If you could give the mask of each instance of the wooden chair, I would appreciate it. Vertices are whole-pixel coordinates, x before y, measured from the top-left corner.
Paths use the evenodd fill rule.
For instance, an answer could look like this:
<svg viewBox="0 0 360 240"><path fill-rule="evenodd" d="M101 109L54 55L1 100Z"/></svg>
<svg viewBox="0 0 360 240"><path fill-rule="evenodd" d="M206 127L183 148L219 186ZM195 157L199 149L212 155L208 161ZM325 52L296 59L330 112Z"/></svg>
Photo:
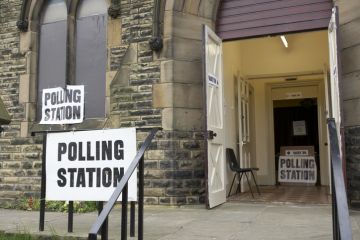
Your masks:
<svg viewBox="0 0 360 240"><path fill-rule="evenodd" d="M254 175L253 172L259 170L259 168L241 168L239 165L234 152L233 149L229 148L228 148L226 150L226 156L227 160L229 163L230 169L235 173L230 189L228 196L229 197L231 193L231 192L236 176L238 176L239 180L238 187L236 193L239 191L240 193L240 185L242 177L245 174L249 188L253 198L255 198L254 197L249 180L247 173L251 173L252 176L257 189L258 194L261 195Z"/></svg>

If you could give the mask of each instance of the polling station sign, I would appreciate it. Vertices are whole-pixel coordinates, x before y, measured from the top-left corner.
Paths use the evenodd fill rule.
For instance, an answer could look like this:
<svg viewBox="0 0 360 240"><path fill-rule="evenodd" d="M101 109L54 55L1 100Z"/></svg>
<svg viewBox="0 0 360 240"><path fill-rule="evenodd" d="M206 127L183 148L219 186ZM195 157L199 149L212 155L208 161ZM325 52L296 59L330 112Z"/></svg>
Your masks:
<svg viewBox="0 0 360 240"><path fill-rule="evenodd" d="M316 183L317 177L317 168L315 158L314 156L280 156L278 164L278 182L301 183Z"/></svg>
<svg viewBox="0 0 360 240"><path fill-rule="evenodd" d="M84 85L69 85L64 89L60 87L55 88L43 89L42 94L42 115L41 119L40 124L67 124L82 123L84 116Z"/></svg>
<svg viewBox="0 0 360 240"><path fill-rule="evenodd" d="M47 135L46 148L46 200L70 200L93 201L108 201L111 195L136 155L136 128L123 128L121 129L102 130L56 133L50 133ZM128 197L129 201L136 201L137 197L137 175L135 170L128 183Z"/></svg>

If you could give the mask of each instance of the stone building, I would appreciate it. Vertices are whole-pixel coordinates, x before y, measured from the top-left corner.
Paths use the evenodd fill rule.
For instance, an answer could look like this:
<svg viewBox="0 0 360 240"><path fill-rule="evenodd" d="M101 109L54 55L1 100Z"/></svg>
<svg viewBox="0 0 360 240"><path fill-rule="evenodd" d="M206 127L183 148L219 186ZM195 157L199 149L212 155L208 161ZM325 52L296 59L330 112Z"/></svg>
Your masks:
<svg viewBox="0 0 360 240"><path fill-rule="evenodd" d="M138 143L144 140L150 128L159 126L164 129L159 133L145 157L145 199L148 204L194 204L224 201L233 176L227 167L224 148L229 147L237 150L242 166L257 165L260 169L257 175L260 185L276 185L275 156L282 145L313 145L319 156L319 184L329 186L329 167L326 125L326 118L332 116L340 117L345 140L346 169L349 199L354 206L360 201L359 125L360 119L358 113L360 93L357 88L360 74L360 32L359 28L360 4L357 0L339 1L324 0L310 1L305 0L288 2L259 0L255 2L244 0L232 1L222 0L75 0L71 1L53 0L0 0L0 95L12 119L0 137L0 202L4 203L15 199L39 194L41 170L42 134L31 133L45 131L136 127ZM62 86L68 84L85 84L85 119L83 123L70 125L39 125L41 101L39 97L43 88ZM282 140L285 135L273 124L295 113L294 108L314 108L309 117L311 124L304 120L307 138L298 141ZM328 28L333 4L338 5L340 18L338 51L333 58L341 61L341 75L338 86L330 79L332 62L329 58ZM211 105L204 84L205 63L213 67L215 78L224 90L216 95L221 101L214 121L224 127L219 132L211 128ZM216 48L209 47L209 54L215 56L215 61L203 57L204 24L223 39L222 57L216 59ZM213 147L207 130L214 131L223 151ZM278 108L290 107L290 112L276 113ZM289 47L283 46L279 36L286 37ZM217 38L210 34L208 40L216 42ZM336 99L340 100L340 110L336 108ZM211 160L214 154L220 156L219 160Z"/></svg>

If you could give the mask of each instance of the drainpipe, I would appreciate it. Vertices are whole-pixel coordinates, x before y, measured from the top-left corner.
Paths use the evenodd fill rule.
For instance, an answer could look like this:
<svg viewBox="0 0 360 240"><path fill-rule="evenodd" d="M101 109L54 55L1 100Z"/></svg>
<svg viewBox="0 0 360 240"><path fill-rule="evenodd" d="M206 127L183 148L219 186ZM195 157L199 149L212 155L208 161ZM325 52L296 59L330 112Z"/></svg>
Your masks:
<svg viewBox="0 0 360 240"><path fill-rule="evenodd" d="M30 7L32 0L23 0L21 8L20 16L19 19L16 23L18 29L22 32L27 32L28 28L28 23L29 25L28 19L28 15Z"/></svg>
<svg viewBox="0 0 360 240"><path fill-rule="evenodd" d="M163 40L160 33L161 33L160 28L160 22L161 0L154 0L153 23L153 36L149 41L150 49L156 52L160 51L163 47Z"/></svg>
<svg viewBox="0 0 360 240"><path fill-rule="evenodd" d="M108 15L112 18L114 19L118 17L120 12L120 0L112 0L111 3L110 7L108 9Z"/></svg>

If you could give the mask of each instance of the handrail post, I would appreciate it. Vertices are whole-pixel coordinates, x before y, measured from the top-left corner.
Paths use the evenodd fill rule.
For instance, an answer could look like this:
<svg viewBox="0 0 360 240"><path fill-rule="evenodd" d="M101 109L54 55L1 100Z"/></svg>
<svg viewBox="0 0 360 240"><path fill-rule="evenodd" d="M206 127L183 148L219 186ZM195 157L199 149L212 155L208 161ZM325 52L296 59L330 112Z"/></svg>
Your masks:
<svg viewBox="0 0 360 240"><path fill-rule="evenodd" d="M122 213L121 230L121 240L126 240L127 238L127 223L128 205L128 184L126 184L122 192Z"/></svg>
<svg viewBox="0 0 360 240"><path fill-rule="evenodd" d="M130 206L130 237L135 237L135 201L131 201Z"/></svg>
<svg viewBox="0 0 360 240"><path fill-rule="evenodd" d="M123 208L123 214L124 214L122 226L127 225L127 193L128 182L131 176L135 171L137 166L139 169L139 184L138 215L138 239L143 239L143 220L144 198L144 154L147 149L150 145L152 140L155 136L158 130L162 128L153 128L150 133L141 146L134 159L130 164L124 175L118 183L113 193L94 223L91 228L88 235L88 239L96 239L96 236L102 226L106 221L108 216L115 204L121 193L124 193L123 198L123 207L126 211L125 212ZM121 235L127 236L127 226L123 230ZM126 234L123 232L126 231Z"/></svg>
<svg viewBox="0 0 360 240"><path fill-rule="evenodd" d="M336 127L335 119L331 118L333 119L328 119L328 125L330 144L331 160L330 164L331 166L331 170L332 208L333 230L333 240L341 240L341 239L345 240L352 239L352 232L350 220L347 200L347 196L345 187L344 178L340 155L340 150L338 137L338 133Z"/></svg>
<svg viewBox="0 0 360 240"><path fill-rule="evenodd" d="M144 156L142 156L139 163L139 190L138 209L138 240L143 240L143 228L144 204Z"/></svg>

